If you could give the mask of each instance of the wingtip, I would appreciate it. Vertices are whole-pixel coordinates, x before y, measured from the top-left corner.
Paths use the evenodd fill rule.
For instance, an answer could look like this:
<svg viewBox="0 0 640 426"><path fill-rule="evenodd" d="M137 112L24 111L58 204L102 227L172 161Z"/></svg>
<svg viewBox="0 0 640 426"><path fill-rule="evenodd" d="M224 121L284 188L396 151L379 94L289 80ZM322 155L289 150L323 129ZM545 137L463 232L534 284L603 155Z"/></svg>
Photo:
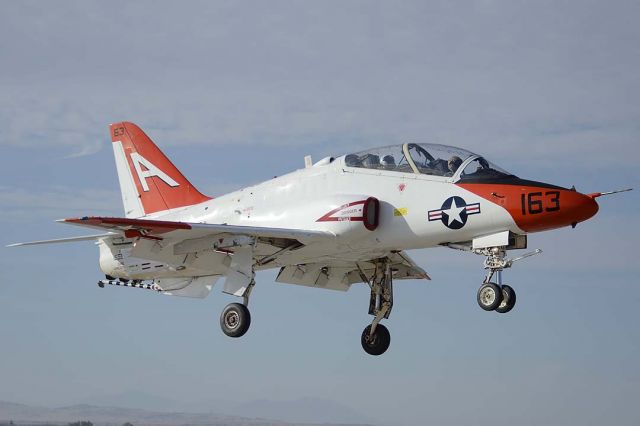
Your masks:
<svg viewBox="0 0 640 426"><path fill-rule="evenodd" d="M55 220L55 222L60 223L76 223L84 221L86 221L92 218L93 217L86 216L82 216L84 217L72 218L67 218L59 219Z"/></svg>
<svg viewBox="0 0 640 426"><path fill-rule="evenodd" d="M59 219L55 220L56 223L65 224L73 224L74 222L80 220L76 218L62 218L64 219Z"/></svg>

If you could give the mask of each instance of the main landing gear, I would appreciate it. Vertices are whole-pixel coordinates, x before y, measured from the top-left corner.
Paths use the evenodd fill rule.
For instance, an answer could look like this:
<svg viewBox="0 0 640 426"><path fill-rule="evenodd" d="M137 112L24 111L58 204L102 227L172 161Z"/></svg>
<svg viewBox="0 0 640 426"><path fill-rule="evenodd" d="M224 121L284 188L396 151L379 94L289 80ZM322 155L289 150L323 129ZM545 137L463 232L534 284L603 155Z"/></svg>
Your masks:
<svg viewBox="0 0 640 426"><path fill-rule="evenodd" d="M391 338L388 329L379 322L384 318L388 318L391 312L393 304L393 295L392 272L389 260L385 258L377 261L374 275L370 281L361 270L361 277L369 286L371 290L369 309L369 314L374 316L372 323L365 328L362 333L361 340L362 347L368 354L377 356L383 354L389 347Z"/></svg>
<svg viewBox="0 0 640 426"><path fill-rule="evenodd" d="M224 334L230 337L237 338L243 336L249 329L251 322L251 316L248 307L250 294L256 282L252 279L251 282L243 294L243 303L229 303L223 310L220 317L220 325Z"/></svg>
<svg viewBox="0 0 640 426"><path fill-rule="evenodd" d="M369 277L360 269L360 275L363 281L369 285L370 289L369 314L374 317L371 323L362 331L361 342L364 351L371 355L381 355L389 348L391 340L389 330L379 322L389 317L393 304L393 291L392 276L393 272L388 258L375 260L375 269L373 275ZM230 303L223 310L220 317L220 326L224 334L230 337L237 338L243 336L249 329L251 322L251 317L248 307L250 295L255 284L253 270L245 274L249 285L245 286L225 285L225 292L231 294L243 297L243 303Z"/></svg>
<svg viewBox="0 0 640 426"><path fill-rule="evenodd" d="M502 284L502 273L504 269L511 267L514 262L532 256L541 252L540 248L534 251L513 259L506 259L506 249L503 247L492 247L476 250L476 253L487 257L483 265L487 271L485 278L477 293L477 300L479 307L486 311L495 311L499 313L506 313L512 310L516 302L516 294L514 289L507 285ZM495 275L497 283L491 281Z"/></svg>

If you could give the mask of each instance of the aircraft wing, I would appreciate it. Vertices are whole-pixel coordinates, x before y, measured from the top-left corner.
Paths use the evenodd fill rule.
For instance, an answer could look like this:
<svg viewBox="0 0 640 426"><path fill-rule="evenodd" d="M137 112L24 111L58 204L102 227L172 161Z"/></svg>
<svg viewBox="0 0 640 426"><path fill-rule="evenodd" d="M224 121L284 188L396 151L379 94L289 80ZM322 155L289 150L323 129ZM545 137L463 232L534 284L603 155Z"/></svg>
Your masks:
<svg viewBox="0 0 640 426"><path fill-rule="evenodd" d="M62 243L71 242L86 241L95 240L106 237L112 236L118 234L110 233L103 233L105 234L92 235L54 239L47 240L43 240L27 242L16 243L5 246L8 247L14 247L23 246L36 245L56 243Z"/></svg>
<svg viewBox="0 0 640 426"><path fill-rule="evenodd" d="M411 259L407 253L400 251L394 251L382 256L378 256L374 259L359 261L349 261L337 260L286 266L281 268L276 280L278 282L327 289L346 291L350 288L351 284L370 281L374 274L376 267L375 261L381 257L389 258L394 280L403 279L431 279L428 274Z"/></svg>
<svg viewBox="0 0 640 426"><path fill-rule="evenodd" d="M219 234L228 234L267 238L279 238L296 240L304 244L321 239L330 239L335 237L334 233L319 231L264 227L196 223L141 219L104 217L85 217L81 218L63 219L58 222L119 233L128 238L145 238L155 240L163 240L167 237L173 241L185 239L191 239L212 236Z"/></svg>
<svg viewBox="0 0 640 426"><path fill-rule="evenodd" d="M185 254L211 247L213 241L222 240L222 236L227 235L235 237L242 236L254 238L272 248L267 253L261 253L257 265L259 269L272 262L283 252L316 242L329 241L336 237L333 233L321 231L279 228L167 221L160 220L106 217L85 217L59 220L59 222L107 231L106 234L45 241L39 241L26 244L41 244L49 242L79 241L119 235L128 238L139 238L147 240L163 240L169 242L175 255ZM354 283L367 281L371 279L376 269L376 261L381 258L389 259L394 279L430 279L426 271L416 264L407 253L400 251L372 254L370 258L365 254L361 254L360 260L347 260L338 257L325 259L312 263L285 266L281 268L276 281L286 283L345 291Z"/></svg>
<svg viewBox="0 0 640 426"><path fill-rule="evenodd" d="M394 275L394 279L421 279L432 280L424 269L417 265L413 259L404 251L400 251L398 252L390 253L388 257L391 261L391 267L396 270Z"/></svg>

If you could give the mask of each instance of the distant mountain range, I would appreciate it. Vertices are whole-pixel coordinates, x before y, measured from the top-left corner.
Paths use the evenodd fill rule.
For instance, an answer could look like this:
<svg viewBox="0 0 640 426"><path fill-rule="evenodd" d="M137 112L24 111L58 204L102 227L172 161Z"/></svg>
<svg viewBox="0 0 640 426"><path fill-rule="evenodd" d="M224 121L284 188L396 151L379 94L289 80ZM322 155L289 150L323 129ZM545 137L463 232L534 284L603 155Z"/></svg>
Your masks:
<svg viewBox="0 0 640 426"><path fill-rule="evenodd" d="M245 404L247 414L240 416L206 413L160 412L131 408L111 407L85 404L54 408L41 407L0 401L0 422L13 420L19 422L40 422L63 423L86 420L98 425L105 424L115 425L129 422L135 425L203 425L220 426L224 425L233 426L284 426L320 424L329 425L325 419L336 414L340 416L356 416L348 408L346 412L331 414L333 410L346 410L343 406L329 401L310 399L302 399L297 401L277 402L263 400ZM258 417L253 413L272 413L274 417L281 418L283 412L287 413L285 417L292 418L314 416L312 422L306 422L274 420ZM341 423L345 425L355 423ZM294 412L289 411L293 408Z"/></svg>
<svg viewBox="0 0 640 426"><path fill-rule="evenodd" d="M96 395L85 398L78 403L94 406L109 407L136 408L154 412L222 413L235 416L254 418L264 418L296 423L318 423L361 424L371 423L370 419L344 404L329 399L307 397L290 400L275 400L267 399L249 400L241 403L212 399L184 401L180 401L136 390L128 390L116 394Z"/></svg>

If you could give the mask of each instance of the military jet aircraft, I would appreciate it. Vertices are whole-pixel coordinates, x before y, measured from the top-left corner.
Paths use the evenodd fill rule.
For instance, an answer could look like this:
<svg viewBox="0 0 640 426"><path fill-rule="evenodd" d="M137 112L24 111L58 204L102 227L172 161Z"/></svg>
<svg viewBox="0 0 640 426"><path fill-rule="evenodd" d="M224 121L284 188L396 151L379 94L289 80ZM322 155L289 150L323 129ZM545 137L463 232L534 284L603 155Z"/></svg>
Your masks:
<svg viewBox="0 0 640 426"><path fill-rule="evenodd" d="M136 124L122 121L109 126L124 209L124 217L87 217L64 219L59 222L101 230L101 234L17 244L12 246L76 241L95 240L100 250L99 264L106 277L98 282L99 286L113 285L146 289L169 295L205 298L219 279L224 277L224 292L241 298L243 302L227 304L220 317L220 325L224 334L238 339L248 331L251 320L248 304L258 270L278 268L277 282L346 292L354 283L364 283L370 287L369 313L373 318L360 337L363 349L371 355L382 355L390 345L390 333L380 321L389 317L393 306L393 280L430 279L429 275L409 257L405 250L444 246L484 255L486 274L477 292L477 301L482 310L506 313L513 309L517 298L513 288L502 284L502 271L539 250L508 259L507 251L527 248L527 234L578 224L594 216L598 210L597 197L616 192L583 194L568 188L519 178L472 152L452 146L414 143L382 147L336 157L327 157L313 164L309 156L303 169L213 199L199 192Z"/></svg>

